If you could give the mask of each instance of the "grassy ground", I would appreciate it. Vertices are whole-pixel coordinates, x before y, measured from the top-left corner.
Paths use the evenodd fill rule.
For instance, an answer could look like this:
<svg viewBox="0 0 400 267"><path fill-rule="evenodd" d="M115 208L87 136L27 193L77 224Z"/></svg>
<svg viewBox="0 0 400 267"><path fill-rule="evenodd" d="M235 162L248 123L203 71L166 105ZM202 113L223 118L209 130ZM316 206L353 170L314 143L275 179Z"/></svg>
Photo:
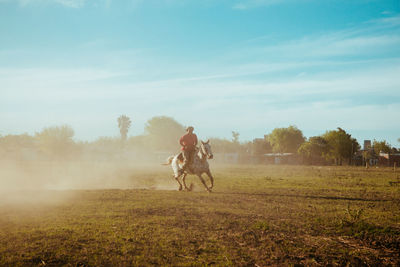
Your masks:
<svg viewBox="0 0 400 267"><path fill-rule="evenodd" d="M173 190L155 190L159 188L178 188L168 169L142 170L131 175L125 170L124 183L149 189L42 191L31 191L14 198L9 196L0 201L0 265L5 266L129 266L159 265L184 266L200 265L235 266L300 265L323 266L376 266L381 265L400 266L400 184L396 183L400 178L400 174L388 169L374 169L334 167L262 166L226 166L214 168L215 185L213 193L206 193L195 177L189 177L188 181L196 183L194 192L180 192Z"/></svg>

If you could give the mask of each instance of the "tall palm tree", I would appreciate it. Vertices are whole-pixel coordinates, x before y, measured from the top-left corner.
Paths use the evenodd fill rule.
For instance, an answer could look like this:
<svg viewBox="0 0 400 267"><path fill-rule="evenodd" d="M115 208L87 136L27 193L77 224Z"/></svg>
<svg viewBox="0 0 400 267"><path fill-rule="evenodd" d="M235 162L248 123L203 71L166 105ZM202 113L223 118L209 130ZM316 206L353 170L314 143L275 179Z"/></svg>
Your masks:
<svg viewBox="0 0 400 267"><path fill-rule="evenodd" d="M127 134L129 129L131 125L131 121L129 117L125 115L122 115L117 119L118 123L118 128L119 126L122 141L126 141L127 137Z"/></svg>

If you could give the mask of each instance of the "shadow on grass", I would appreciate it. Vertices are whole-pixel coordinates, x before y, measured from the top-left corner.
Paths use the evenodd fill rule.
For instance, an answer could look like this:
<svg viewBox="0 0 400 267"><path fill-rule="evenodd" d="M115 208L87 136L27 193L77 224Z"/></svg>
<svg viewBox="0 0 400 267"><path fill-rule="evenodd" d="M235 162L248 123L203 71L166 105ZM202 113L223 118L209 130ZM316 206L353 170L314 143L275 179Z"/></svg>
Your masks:
<svg viewBox="0 0 400 267"><path fill-rule="evenodd" d="M257 193L237 192L213 192L213 194L237 195L259 196L281 197L291 197L300 198L319 199L334 200L355 201L376 202L384 202L399 201L399 199L381 199L377 198L373 199L369 198L347 197L335 196L324 196L312 195L290 194L285 194L261 193Z"/></svg>

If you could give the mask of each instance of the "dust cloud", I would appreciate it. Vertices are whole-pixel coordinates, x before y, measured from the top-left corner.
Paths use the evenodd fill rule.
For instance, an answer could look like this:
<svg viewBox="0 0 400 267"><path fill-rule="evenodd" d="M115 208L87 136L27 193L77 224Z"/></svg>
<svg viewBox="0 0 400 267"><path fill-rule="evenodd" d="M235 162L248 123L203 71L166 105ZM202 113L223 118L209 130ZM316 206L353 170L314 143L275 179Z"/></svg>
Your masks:
<svg viewBox="0 0 400 267"><path fill-rule="evenodd" d="M59 160L25 160L21 161L15 160L2 160L0 163L0 203L36 203L57 202L68 199L73 196L72 192L78 190L121 189L141 189L164 190L177 190L177 184L172 175L172 169L168 166L161 166L162 161L144 162L116 161L76 160L61 161Z"/></svg>
<svg viewBox="0 0 400 267"><path fill-rule="evenodd" d="M127 125L120 124L121 137L100 137L93 141L81 141L74 139L74 130L68 125L46 127L33 135L25 134L0 136L0 204L6 201L14 203L35 201L45 203L46 199L53 200L65 195L66 191L114 189L141 189L164 190L178 190L178 185L173 176L170 166L162 166L168 157L179 152L180 146L178 141L181 135L186 132L185 127L177 122L172 118L161 116L151 118L147 123L143 135L127 137L130 121L128 117L122 115L118 120L126 121ZM224 152L225 146L227 141L222 141ZM51 194L48 198L44 196Z"/></svg>

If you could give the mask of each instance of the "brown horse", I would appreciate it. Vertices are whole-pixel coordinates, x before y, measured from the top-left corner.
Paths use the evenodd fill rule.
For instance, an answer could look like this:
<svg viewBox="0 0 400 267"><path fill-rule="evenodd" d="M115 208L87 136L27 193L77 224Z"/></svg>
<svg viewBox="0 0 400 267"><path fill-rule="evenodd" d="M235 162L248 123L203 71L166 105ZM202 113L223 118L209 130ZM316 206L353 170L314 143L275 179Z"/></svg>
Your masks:
<svg viewBox="0 0 400 267"><path fill-rule="evenodd" d="M214 179L210 171L209 166L207 159L212 159L213 155L209 141L205 142L201 141L200 147L196 149L196 154L191 165L188 166L183 174L180 175L180 171L182 168L183 162L183 158L181 153L174 156L170 156L167 160L167 163L162 165L171 165L174 173L174 177L179 184L179 191L183 190L183 185L186 191L191 191L191 186L189 189L186 185L185 179L188 174L192 174L197 175L207 191L210 192L213 187L214 183ZM210 180L211 184L209 187L207 184L202 176L203 173L206 173ZM179 180L182 176L182 182Z"/></svg>

